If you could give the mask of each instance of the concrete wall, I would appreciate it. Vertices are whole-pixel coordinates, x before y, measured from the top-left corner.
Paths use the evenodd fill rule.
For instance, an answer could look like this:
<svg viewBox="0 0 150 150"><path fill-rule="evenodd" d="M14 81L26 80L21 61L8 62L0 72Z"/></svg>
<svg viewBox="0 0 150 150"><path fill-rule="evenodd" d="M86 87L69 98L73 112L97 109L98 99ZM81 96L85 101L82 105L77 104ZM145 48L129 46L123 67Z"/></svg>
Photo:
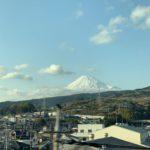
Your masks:
<svg viewBox="0 0 150 150"><path fill-rule="evenodd" d="M91 133L95 132L104 128L104 124L78 124L78 132L81 132L79 131L84 130L84 133L89 133L89 130L93 131Z"/></svg>

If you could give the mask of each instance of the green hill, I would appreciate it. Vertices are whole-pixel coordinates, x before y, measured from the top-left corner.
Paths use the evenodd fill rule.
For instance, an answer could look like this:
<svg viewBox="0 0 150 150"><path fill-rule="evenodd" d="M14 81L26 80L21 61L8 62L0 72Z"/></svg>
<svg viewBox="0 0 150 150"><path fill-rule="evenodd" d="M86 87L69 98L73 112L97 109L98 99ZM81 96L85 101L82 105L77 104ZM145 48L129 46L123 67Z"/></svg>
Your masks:
<svg viewBox="0 0 150 150"><path fill-rule="evenodd" d="M57 104L59 104L63 106L63 111L69 113L90 114L100 115L104 115L108 114L110 115L114 114L118 112L122 109L122 110L126 111L126 115L127 115L127 111L131 111L133 113L132 116L140 118L150 118L150 87L145 87L147 88L133 90L117 91L112 91L100 93L96 93L90 94L89 93L72 95L68 96L53 97L49 98L45 98L46 108L47 109L53 107ZM33 99L31 100L18 101L12 102L14 101L2 102L0 104L0 108L1 112L6 109L13 107L15 105L21 105L25 103L30 103L36 108L31 110L38 110L42 109L43 105L43 99ZM30 110L27 107L26 110Z"/></svg>

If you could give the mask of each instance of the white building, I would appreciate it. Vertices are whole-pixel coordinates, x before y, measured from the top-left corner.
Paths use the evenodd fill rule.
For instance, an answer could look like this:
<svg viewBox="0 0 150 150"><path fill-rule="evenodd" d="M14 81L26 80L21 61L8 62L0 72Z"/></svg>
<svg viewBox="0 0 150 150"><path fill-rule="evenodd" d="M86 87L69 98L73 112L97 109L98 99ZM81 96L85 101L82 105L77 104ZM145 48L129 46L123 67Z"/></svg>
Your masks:
<svg viewBox="0 0 150 150"><path fill-rule="evenodd" d="M93 138L94 140L103 138L108 137L112 137L123 140L124 141L125 141L139 145L145 145L146 141L148 140L149 136L147 131L141 128L138 128L126 125L115 125L108 127L101 130L96 131L93 135Z"/></svg>
<svg viewBox="0 0 150 150"><path fill-rule="evenodd" d="M93 135L92 137L93 133L96 133L94 132L98 131L104 128L104 124L78 124L77 132L73 133L72 136L74 136L82 140L92 140L93 139Z"/></svg>
<svg viewBox="0 0 150 150"><path fill-rule="evenodd" d="M56 117L56 112L48 112L48 116L52 117Z"/></svg>
<svg viewBox="0 0 150 150"><path fill-rule="evenodd" d="M12 117L8 117L8 121L15 123L17 119L15 118L17 117L10 116Z"/></svg>
<svg viewBox="0 0 150 150"><path fill-rule="evenodd" d="M81 115L75 114L77 115L73 115L79 117L83 119L104 119L104 116L100 116L88 115Z"/></svg>

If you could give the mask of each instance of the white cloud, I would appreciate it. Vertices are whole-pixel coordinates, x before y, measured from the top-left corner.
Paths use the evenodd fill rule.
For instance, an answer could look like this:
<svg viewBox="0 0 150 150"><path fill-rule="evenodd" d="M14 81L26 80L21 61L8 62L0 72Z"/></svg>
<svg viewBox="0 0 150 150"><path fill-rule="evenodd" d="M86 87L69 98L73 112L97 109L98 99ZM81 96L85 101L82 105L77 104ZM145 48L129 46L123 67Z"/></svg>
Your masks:
<svg viewBox="0 0 150 150"><path fill-rule="evenodd" d="M8 88L1 86L0 87L0 91L7 91L8 89Z"/></svg>
<svg viewBox="0 0 150 150"><path fill-rule="evenodd" d="M25 95L26 94L18 89L10 89L12 90L8 90L7 93L8 96L14 99L18 99L19 96L21 99L22 95L24 98Z"/></svg>
<svg viewBox="0 0 150 150"><path fill-rule="evenodd" d="M53 64L48 67L40 70L39 73L43 74L47 74L58 75L68 74L72 74L74 72L66 71L61 67L62 66L55 64Z"/></svg>
<svg viewBox="0 0 150 150"><path fill-rule="evenodd" d="M33 80L32 76L25 74L19 73L18 71L23 69L27 68L29 66L26 64L20 64L22 65L17 65L12 69L14 69L18 70L13 72L8 72L8 68L6 71L6 68L4 66L0 66L0 80L12 79L27 80Z"/></svg>
<svg viewBox="0 0 150 150"><path fill-rule="evenodd" d="M0 77L1 80L8 79L14 79L27 80L33 80L33 78L29 75L25 75L18 72L11 72L9 73L1 74Z"/></svg>
<svg viewBox="0 0 150 150"><path fill-rule="evenodd" d="M123 32L122 31L119 27L121 25L125 23L126 20L127 19L121 16L117 16L117 17L110 19L109 23L107 23L109 24L105 26L103 25L99 25L98 28L100 31L96 34L91 37L90 38L90 42L91 42L97 45L102 44L107 44L112 42L112 40L113 42L115 38L115 34L119 32Z"/></svg>
<svg viewBox="0 0 150 150"><path fill-rule="evenodd" d="M29 98L27 99L39 98L50 97L61 96L69 94L68 93L66 89L60 88L54 88L48 87L44 87L42 88L38 88L29 92L27 97Z"/></svg>
<svg viewBox="0 0 150 150"><path fill-rule="evenodd" d="M15 88L11 89L7 89L7 87L5 91L2 87L2 91L0 88L0 99L1 101L5 101L12 100L10 101L23 100L27 100L41 98L49 97L62 96L73 94L74 94L74 92L66 89L64 88L60 88L44 87L38 87L40 88L33 89L29 91L25 91Z"/></svg>
<svg viewBox="0 0 150 150"><path fill-rule="evenodd" d="M108 5L110 6L106 6L106 10L108 11L112 11L116 8L113 6L112 6Z"/></svg>
<svg viewBox="0 0 150 150"><path fill-rule="evenodd" d="M121 26L124 25L125 25L126 21L133 21L132 22L133 24L140 29L150 29L150 6L138 6L134 8L131 13L127 18L120 16L118 16L114 18L110 19L110 20L106 26L105 26L101 24L98 26L99 32L92 36L91 36L89 40L93 43L97 45L102 44L107 44L113 42L115 40L116 36L117 33L122 32ZM127 19L128 17L128 20Z"/></svg>
<svg viewBox="0 0 150 150"><path fill-rule="evenodd" d="M75 51L75 48L69 45L69 43L64 41L64 42L61 43L59 47L61 49L66 51L73 52Z"/></svg>
<svg viewBox="0 0 150 150"><path fill-rule="evenodd" d="M118 17L112 18L109 22L109 27L113 28L111 27L116 28L117 28L118 25L123 24L126 20L127 19L121 16L116 16Z"/></svg>
<svg viewBox="0 0 150 150"><path fill-rule="evenodd" d="M8 101L12 100L10 101L14 100L12 101L21 100L26 100L27 96L27 92L22 91L16 88L8 89L10 88L1 87L0 92L0 102L5 101L6 101L10 100Z"/></svg>
<svg viewBox="0 0 150 150"><path fill-rule="evenodd" d="M142 29L146 29L150 28L150 6L138 6L134 8L130 15L130 17L132 21L137 27Z"/></svg>
<svg viewBox="0 0 150 150"><path fill-rule="evenodd" d="M98 33L90 38L90 41L95 44L97 45L100 44L104 44L109 43L113 41L113 38L109 31L110 30L104 29L102 30Z"/></svg>
<svg viewBox="0 0 150 150"><path fill-rule="evenodd" d="M80 9L81 10L77 10L75 13L77 19L83 16L84 15L84 11Z"/></svg>
<svg viewBox="0 0 150 150"><path fill-rule="evenodd" d="M13 68L17 70L22 70L28 68L28 64L19 64L21 65L17 65Z"/></svg>

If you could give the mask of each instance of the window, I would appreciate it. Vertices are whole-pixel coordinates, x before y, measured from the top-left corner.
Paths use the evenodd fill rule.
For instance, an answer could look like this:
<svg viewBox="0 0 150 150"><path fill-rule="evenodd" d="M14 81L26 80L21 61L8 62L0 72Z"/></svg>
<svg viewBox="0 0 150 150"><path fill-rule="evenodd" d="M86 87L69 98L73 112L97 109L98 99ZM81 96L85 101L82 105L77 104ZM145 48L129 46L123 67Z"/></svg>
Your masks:
<svg viewBox="0 0 150 150"><path fill-rule="evenodd" d="M84 133L84 132L83 128L81 131L80 129L80 133Z"/></svg>
<svg viewBox="0 0 150 150"><path fill-rule="evenodd" d="M88 129L88 133L91 133L92 131L92 129Z"/></svg>

